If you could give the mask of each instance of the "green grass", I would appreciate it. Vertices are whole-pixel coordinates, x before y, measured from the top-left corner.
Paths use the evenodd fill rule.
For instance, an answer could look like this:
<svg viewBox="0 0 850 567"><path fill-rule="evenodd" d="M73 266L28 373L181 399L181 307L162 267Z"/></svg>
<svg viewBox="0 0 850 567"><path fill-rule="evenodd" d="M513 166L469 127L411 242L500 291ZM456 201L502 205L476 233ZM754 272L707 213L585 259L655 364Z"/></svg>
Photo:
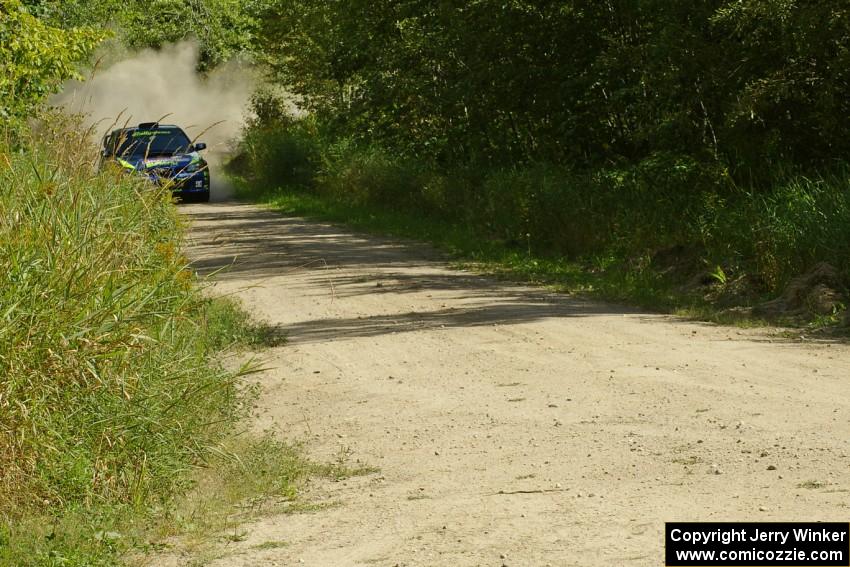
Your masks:
<svg viewBox="0 0 850 567"><path fill-rule="evenodd" d="M276 541L270 540L272 541L267 541L254 547L254 549L259 550L267 550L284 548L289 545L286 541Z"/></svg>
<svg viewBox="0 0 850 567"><path fill-rule="evenodd" d="M243 524L271 514L292 513L316 509L315 505L300 497L299 492L309 480L325 478L335 481L372 473L375 469L358 464L351 466L346 455L328 464L310 461L299 444L283 442L270 434L260 435L240 434L226 439L200 463L184 474L185 489L167 498L149 502L143 509L121 504L68 508L61 512L27 515L12 523L6 523L0 530L0 566L109 566L155 562L158 554L178 553L199 561L217 554L223 544L241 541L246 535ZM265 549L282 546L269 545Z"/></svg>
<svg viewBox="0 0 850 567"><path fill-rule="evenodd" d="M375 468L350 461L350 452L344 450L330 463L318 463L307 458L301 444L280 441L272 432L257 436L248 434L236 436L228 440L203 468L199 468L193 476L194 487L178 498L173 506L147 525L141 535L150 550L175 551L201 559L218 554L227 544L244 541L249 533L243 526L251 521L274 514L309 512L324 508L328 504L317 504L302 497L300 491L309 482L324 479L335 482L376 472ZM257 548L270 549L286 546L286 542L267 542ZM163 541L173 542L171 546L161 546Z"/></svg>
<svg viewBox="0 0 850 567"><path fill-rule="evenodd" d="M180 253L180 222L168 196L110 171L96 177L86 173L86 161L60 163L71 159L65 148L37 147L28 152L0 156L0 183L4 188L0 208L0 301L4 325L0 326L0 395L6 404L0 418L0 512L111 501L138 503L173 487L174 472L196 457L221 433L207 424L232 419L237 397L235 376L207 363L211 346L197 339L198 315L203 308L193 277Z"/></svg>
<svg viewBox="0 0 850 567"><path fill-rule="evenodd" d="M273 326L261 321L254 320L235 297L221 296L205 300L202 314L204 319L202 327L205 331L207 344L214 351L238 348L248 349L265 348L272 348L285 344L286 338L276 330Z"/></svg>
<svg viewBox="0 0 850 567"><path fill-rule="evenodd" d="M129 555L159 549L166 534L191 533L198 526L222 526L223 510L249 502L256 506L269 499L290 500L306 477L322 472L304 458L300 448L268 439L234 435L253 407L252 390L242 385L241 376L256 369L249 364L232 371L219 362L223 349L252 349L282 342L270 326L253 322L233 298L208 299L180 251L184 227L170 196L119 172L92 173L93 156L81 134L46 124L46 138L28 140L25 149L0 146L0 342L0 567L118 565Z"/></svg>
<svg viewBox="0 0 850 567"><path fill-rule="evenodd" d="M172 540L178 535L179 546L184 550L208 549L216 540L239 532L245 522L269 513L284 511L299 504L297 491L311 478L317 476L317 466L306 458L301 446L280 441L270 434L256 436L245 434L228 439L202 468L198 468L192 477L194 487L180 496L169 510L158 518L147 531L147 537L154 541Z"/></svg>

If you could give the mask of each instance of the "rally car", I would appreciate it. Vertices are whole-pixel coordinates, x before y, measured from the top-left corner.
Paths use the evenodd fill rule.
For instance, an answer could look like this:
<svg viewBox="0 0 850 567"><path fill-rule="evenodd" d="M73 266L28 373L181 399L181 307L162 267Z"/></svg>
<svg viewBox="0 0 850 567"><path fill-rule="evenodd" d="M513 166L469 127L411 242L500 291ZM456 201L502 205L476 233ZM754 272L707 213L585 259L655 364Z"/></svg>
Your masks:
<svg viewBox="0 0 850 567"><path fill-rule="evenodd" d="M182 129L177 126L154 123L143 123L135 127L117 129L106 135L103 139L101 154L103 163L111 161L115 162L125 169L139 174L156 184L171 189L174 195L183 200L193 200L208 201L210 196L210 176L207 162L201 157L199 152L206 149L206 144L192 142Z"/></svg>

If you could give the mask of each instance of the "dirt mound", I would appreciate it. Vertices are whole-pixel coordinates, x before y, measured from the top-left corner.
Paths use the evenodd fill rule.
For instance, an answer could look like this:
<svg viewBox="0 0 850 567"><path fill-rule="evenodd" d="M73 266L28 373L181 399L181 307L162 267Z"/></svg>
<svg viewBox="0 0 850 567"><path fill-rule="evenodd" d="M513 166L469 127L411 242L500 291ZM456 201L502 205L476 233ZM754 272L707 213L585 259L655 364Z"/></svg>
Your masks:
<svg viewBox="0 0 850 567"><path fill-rule="evenodd" d="M826 263L819 263L809 272L793 279L788 285L780 297L757 306L753 310L753 314L759 316L773 319L783 317L800 317L816 315L832 315L844 300L844 288L841 278L835 268Z"/></svg>

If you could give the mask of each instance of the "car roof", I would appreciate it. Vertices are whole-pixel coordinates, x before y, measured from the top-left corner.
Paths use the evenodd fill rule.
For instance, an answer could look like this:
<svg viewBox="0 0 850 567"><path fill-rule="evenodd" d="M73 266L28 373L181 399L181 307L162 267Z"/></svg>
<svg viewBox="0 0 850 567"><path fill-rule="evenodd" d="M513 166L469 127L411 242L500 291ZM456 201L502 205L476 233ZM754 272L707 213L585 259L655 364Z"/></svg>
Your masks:
<svg viewBox="0 0 850 567"><path fill-rule="evenodd" d="M111 134L120 133L126 133L141 130L163 129L164 130L177 130L184 131L179 126L172 124L158 124L155 126L141 125L130 127L116 129L111 132Z"/></svg>

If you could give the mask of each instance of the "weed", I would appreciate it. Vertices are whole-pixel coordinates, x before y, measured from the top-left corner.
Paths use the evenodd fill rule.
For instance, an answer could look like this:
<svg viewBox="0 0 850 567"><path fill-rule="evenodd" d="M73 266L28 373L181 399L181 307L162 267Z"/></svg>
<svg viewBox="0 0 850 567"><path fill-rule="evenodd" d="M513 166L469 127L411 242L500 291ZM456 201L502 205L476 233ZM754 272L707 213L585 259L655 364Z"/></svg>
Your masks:
<svg viewBox="0 0 850 567"><path fill-rule="evenodd" d="M333 462L329 463L313 465L313 470L317 475L339 481L354 477L368 475L378 472L377 468L363 464L358 461L354 464L350 464L352 450L347 447L341 447Z"/></svg>
<svg viewBox="0 0 850 567"><path fill-rule="evenodd" d="M728 277L726 273L722 267L718 265L711 271L709 275L718 283L722 286L726 286L728 282Z"/></svg>
<svg viewBox="0 0 850 567"><path fill-rule="evenodd" d="M285 344L286 338L270 324L256 321L242 306L240 302L234 297L213 297L205 301L200 310L200 315L203 319L203 327L208 337L207 344L215 351L236 348L245 348L276 347Z"/></svg>
<svg viewBox="0 0 850 567"><path fill-rule="evenodd" d="M215 542L234 543L246 540L249 533L242 526L255 519L273 514L310 512L326 508L334 503L314 503L298 498L299 491L311 478L327 478L335 481L372 473L376 469L360 464L349 466L350 451L343 449L333 463L323 464L306 459L301 445L281 442L271 432L260 436L245 435L233 437L211 455L209 460L192 475L193 488L177 498L172 507L147 527L144 535L146 541L157 542L178 536L178 547L193 556L203 557L215 551ZM286 546L286 542L268 542L260 548L267 549Z"/></svg>
<svg viewBox="0 0 850 567"><path fill-rule="evenodd" d="M820 489L826 487L827 483L822 482L818 481L810 480L797 485L798 488L814 490L815 489Z"/></svg>
<svg viewBox="0 0 850 567"><path fill-rule="evenodd" d="M4 188L0 206L0 295L4 321L0 329L0 397L4 405L0 420L0 514L11 515L12 510L58 508L104 500L140 505L154 495L171 492L180 471L205 452L205 447L225 433L224 423L234 418L237 396L235 376L208 363L207 356L216 346L198 339L196 313L201 299L179 251L180 224L169 196L112 171L93 177L86 163L56 163L53 156L63 148L39 148L16 156L10 166L0 170L0 183Z"/></svg>
<svg viewBox="0 0 850 567"><path fill-rule="evenodd" d="M248 435L230 439L225 445L219 448L193 477L193 488L178 499L172 512L159 525L156 540L180 533L187 541L202 542L214 534L232 534L246 520L279 510L282 505L295 501L297 490L315 470L313 464L305 458L299 446L280 442L271 435L252 438Z"/></svg>
<svg viewBox="0 0 850 567"><path fill-rule="evenodd" d="M290 544L284 541L267 541L253 547L257 550L265 550L278 549L286 547Z"/></svg>

